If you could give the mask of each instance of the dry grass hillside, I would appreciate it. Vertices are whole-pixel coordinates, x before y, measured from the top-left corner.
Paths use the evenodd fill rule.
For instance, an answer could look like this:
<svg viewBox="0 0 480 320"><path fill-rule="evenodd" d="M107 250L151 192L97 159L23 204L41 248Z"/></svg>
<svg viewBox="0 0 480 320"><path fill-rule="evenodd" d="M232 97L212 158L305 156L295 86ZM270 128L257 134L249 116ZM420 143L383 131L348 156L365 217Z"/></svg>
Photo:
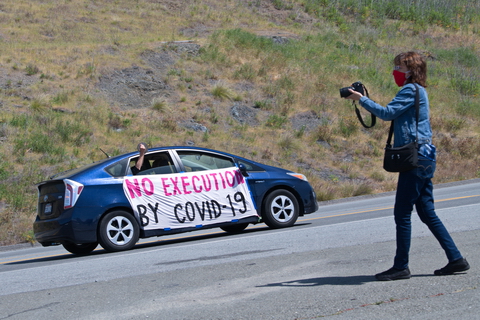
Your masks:
<svg viewBox="0 0 480 320"><path fill-rule="evenodd" d="M372 99L386 105L398 90L391 77L392 59L396 53L414 49L428 56L432 124L439 162L435 182L440 183L479 177L480 66L480 1L436 1L435 6L403 0L350 1L346 0L197 0L1 0L0 11L0 245L33 241L31 228L36 208L36 184L55 173L101 159L105 156L102 150L111 155L133 151L140 140L152 146L193 145L221 150L305 174L316 190L319 201L395 190L396 175L383 172L381 162L389 124L379 121L372 129L364 129L357 120L351 103L339 98L338 89L359 80L366 85Z"/></svg>

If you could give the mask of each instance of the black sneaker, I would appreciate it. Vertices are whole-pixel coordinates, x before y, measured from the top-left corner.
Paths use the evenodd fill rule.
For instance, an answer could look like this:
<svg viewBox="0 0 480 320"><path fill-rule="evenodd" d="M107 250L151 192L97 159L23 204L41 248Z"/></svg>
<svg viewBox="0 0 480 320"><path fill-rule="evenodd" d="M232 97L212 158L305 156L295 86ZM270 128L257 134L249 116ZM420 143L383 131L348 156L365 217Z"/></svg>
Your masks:
<svg viewBox="0 0 480 320"><path fill-rule="evenodd" d="M387 281L405 279L410 279L411 275L409 268L403 269L397 269L392 267L392 268L381 273L379 273L375 275L376 279L380 281Z"/></svg>
<svg viewBox="0 0 480 320"><path fill-rule="evenodd" d="M434 271L435 276L436 275L451 275L457 272L460 272L469 270L470 268L469 264L465 258L462 258L455 261L451 262L450 262L444 267L440 269Z"/></svg>

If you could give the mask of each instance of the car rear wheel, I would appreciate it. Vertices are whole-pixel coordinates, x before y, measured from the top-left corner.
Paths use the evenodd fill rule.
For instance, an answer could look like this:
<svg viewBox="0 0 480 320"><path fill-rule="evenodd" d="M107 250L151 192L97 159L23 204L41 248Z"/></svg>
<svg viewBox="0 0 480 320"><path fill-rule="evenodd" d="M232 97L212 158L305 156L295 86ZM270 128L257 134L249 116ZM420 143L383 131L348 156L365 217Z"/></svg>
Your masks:
<svg viewBox="0 0 480 320"><path fill-rule="evenodd" d="M139 238L139 226L134 216L128 212L122 211L114 211L105 215L100 222L99 231L99 243L106 251L113 252L131 249L135 245Z"/></svg>
<svg viewBox="0 0 480 320"><path fill-rule="evenodd" d="M230 233L239 233L241 232L248 227L249 223L237 223L239 224L235 224L227 226L219 227L224 231Z"/></svg>
<svg viewBox="0 0 480 320"><path fill-rule="evenodd" d="M262 215L263 221L271 228L277 228L290 227L297 221L299 214L299 206L296 197L290 192L286 190L280 189L274 191L267 196L265 200Z"/></svg>
<svg viewBox="0 0 480 320"><path fill-rule="evenodd" d="M97 242L93 243L75 244L77 243L67 242L62 243L62 244L65 249L71 253L77 255L86 255L90 253L98 246Z"/></svg>

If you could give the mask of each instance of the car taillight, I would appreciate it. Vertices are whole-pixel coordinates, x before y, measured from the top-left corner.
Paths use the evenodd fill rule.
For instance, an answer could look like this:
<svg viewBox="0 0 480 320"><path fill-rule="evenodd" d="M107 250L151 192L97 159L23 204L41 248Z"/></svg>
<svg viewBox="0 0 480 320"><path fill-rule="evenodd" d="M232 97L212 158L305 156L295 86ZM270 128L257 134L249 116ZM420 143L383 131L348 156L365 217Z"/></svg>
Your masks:
<svg viewBox="0 0 480 320"><path fill-rule="evenodd" d="M82 191L84 186L81 184L72 180L66 179L64 179L65 188L64 209L72 208L75 204L79 197Z"/></svg>

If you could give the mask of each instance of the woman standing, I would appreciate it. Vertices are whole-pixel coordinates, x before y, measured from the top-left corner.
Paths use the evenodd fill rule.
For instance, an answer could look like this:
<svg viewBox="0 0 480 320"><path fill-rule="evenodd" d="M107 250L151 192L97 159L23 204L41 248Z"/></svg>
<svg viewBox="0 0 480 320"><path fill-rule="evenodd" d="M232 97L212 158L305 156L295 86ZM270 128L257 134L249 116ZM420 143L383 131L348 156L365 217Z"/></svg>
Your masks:
<svg viewBox="0 0 480 320"><path fill-rule="evenodd" d="M434 271L434 275L447 275L468 270L470 267L467 261L461 254L447 230L435 212L434 205L432 180L436 166L436 152L435 147L432 143L432 134L429 117L429 104L426 89L427 68L425 58L416 52L406 52L395 56L393 75L396 84L402 88L391 102L385 108L359 93L350 89L351 95L346 98L358 101L361 106L379 118L387 121L394 120L394 147L404 146L416 139L415 94L418 87L419 93L418 148L418 167L408 171L399 173L394 210L394 217L396 225L396 252L393 267L374 276L379 280L384 281L388 280L409 279L411 276L409 268L409 252L411 240L411 214L414 204L422 222L426 224L438 241L445 252L449 262L445 267Z"/></svg>

